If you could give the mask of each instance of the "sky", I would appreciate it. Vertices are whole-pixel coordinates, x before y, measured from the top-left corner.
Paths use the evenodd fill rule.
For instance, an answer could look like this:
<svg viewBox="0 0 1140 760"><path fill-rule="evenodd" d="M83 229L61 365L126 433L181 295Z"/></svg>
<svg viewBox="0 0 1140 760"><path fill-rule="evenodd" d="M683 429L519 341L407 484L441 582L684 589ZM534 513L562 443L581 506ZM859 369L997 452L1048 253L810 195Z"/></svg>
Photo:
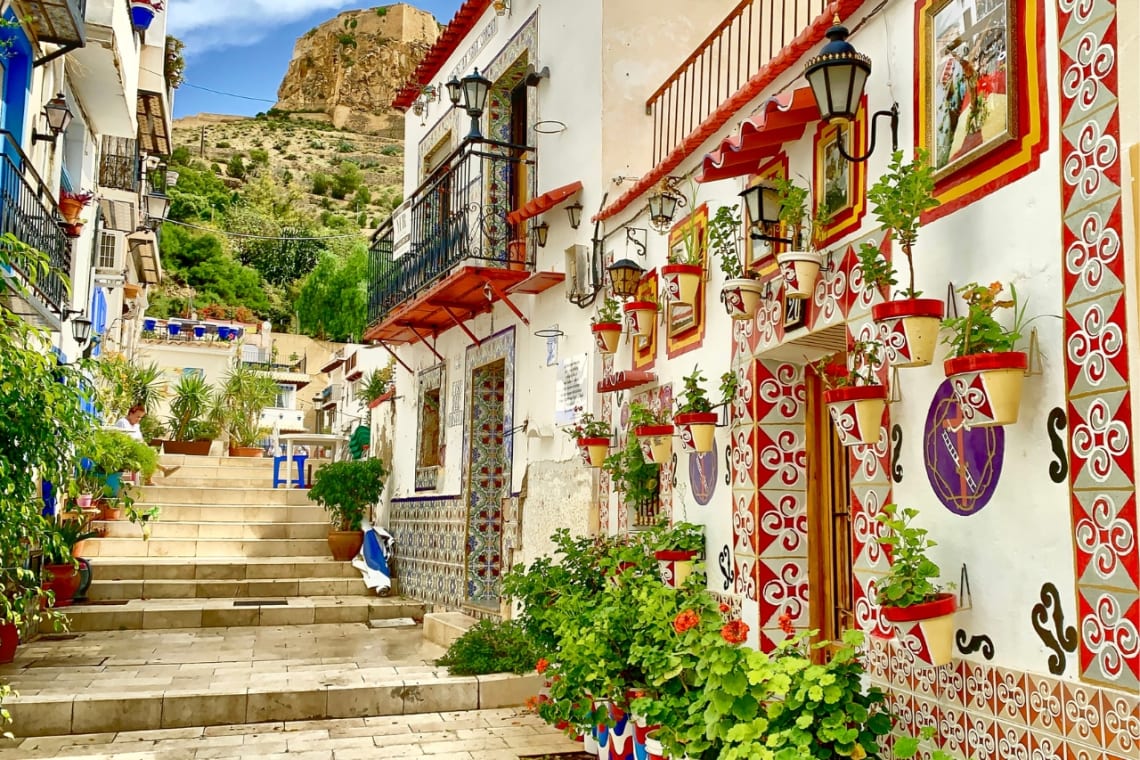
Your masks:
<svg viewBox="0 0 1140 760"><path fill-rule="evenodd" d="M175 94L175 118L203 112L243 115L251 115L268 110L274 103L278 86L288 66L296 38L342 11L378 6L350 0L167 0L169 31L186 43L185 81ZM448 23L463 0L415 0L411 4L433 14L440 23Z"/></svg>

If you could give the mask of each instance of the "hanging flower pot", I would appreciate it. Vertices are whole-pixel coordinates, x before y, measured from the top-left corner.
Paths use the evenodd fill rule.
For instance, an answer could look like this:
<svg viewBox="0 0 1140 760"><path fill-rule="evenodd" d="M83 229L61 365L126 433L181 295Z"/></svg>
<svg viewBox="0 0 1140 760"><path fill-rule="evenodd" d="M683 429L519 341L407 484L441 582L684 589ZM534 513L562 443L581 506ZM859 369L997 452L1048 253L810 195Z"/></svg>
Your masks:
<svg viewBox="0 0 1140 760"><path fill-rule="evenodd" d="M945 374L950 380L956 398L961 408L963 421L966 427L987 427L1013 424L1017 422L1022 388L1029 361L1025 352L1004 352L975 354L947 359L944 364Z"/></svg>
<svg viewBox="0 0 1140 760"><path fill-rule="evenodd" d="M79 215L86 204L79 200L73 197L62 197L59 202L59 209L61 217L66 221L70 223L77 223Z"/></svg>
<svg viewBox="0 0 1140 760"><path fill-rule="evenodd" d="M644 458L651 463L662 464L668 461L672 452L672 437L675 426L670 425L643 425L635 427L634 432L637 437Z"/></svg>
<svg viewBox="0 0 1140 760"><path fill-rule="evenodd" d="M147 30L153 21L157 10L162 10L162 3L151 0L138 0L131 2L130 7L132 28L141 31Z"/></svg>
<svg viewBox="0 0 1140 760"><path fill-rule="evenodd" d="M631 329L635 335L648 337L652 334L657 315L657 304L651 301L632 301L623 305L623 310L628 316Z"/></svg>
<svg viewBox="0 0 1140 760"><path fill-rule="evenodd" d="M694 551L672 550L658 550L654 553L659 565L659 569L663 583L670 587L677 588L681 586L692 572L693 562L698 553Z"/></svg>
<svg viewBox="0 0 1140 760"><path fill-rule="evenodd" d="M943 301L936 299L902 299L879 304L872 307L872 319L884 328L883 340L887 353L887 358L892 366L901 367L927 366L932 362L944 307Z"/></svg>
<svg viewBox="0 0 1140 760"><path fill-rule="evenodd" d="M622 324L615 322L603 322L592 325L591 328L595 339L595 343L601 353L606 354L612 354L616 352L620 338L622 329Z"/></svg>
<svg viewBox="0 0 1140 760"><path fill-rule="evenodd" d="M953 593L941 593L934 600L906 607L881 606L882 618L896 626L897 635L906 642L917 641L918 647L908 646L920 661L936 667L950 662L954 648L954 614L957 608L957 599Z"/></svg>
<svg viewBox="0 0 1140 760"><path fill-rule="evenodd" d="M787 251L776 256L785 285L785 297L795 299L804 299L809 298L813 295L817 278L822 265L822 254L812 251Z"/></svg>
<svg viewBox="0 0 1140 760"><path fill-rule="evenodd" d="M753 318L757 310L762 297L763 287L759 281L747 278L727 279L721 291L721 299L729 316L734 319L744 320Z"/></svg>
<svg viewBox="0 0 1140 760"><path fill-rule="evenodd" d="M607 457L610 444L610 438L581 438L578 442L581 452L586 463L592 467L601 467Z"/></svg>
<svg viewBox="0 0 1140 760"><path fill-rule="evenodd" d="M703 269L700 265L684 264L667 264L660 269L667 297L676 302L691 305L695 304L696 296L701 284Z"/></svg>
<svg viewBox="0 0 1140 760"><path fill-rule="evenodd" d="M82 234L83 227L86 222L80 221L78 222L64 222L60 225L68 238L74 239L79 238Z"/></svg>
<svg viewBox="0 0 1140 760"><path fill-rule="evenodd" d="M718 417L717 413L693 412L677 414L673 418L679 434L682 450L691 453L705 453L713 450L715 434L715 428Z"/></svg>
<svg viewBox="0 0 1140 760"><path fill-rule="evenodd" d="M824 392L823 399L827 405L841 442L845 446L860 444L876 444L880 440L882 415L886 404L887 388L882 385L862 385L837 388Z"/></svg>

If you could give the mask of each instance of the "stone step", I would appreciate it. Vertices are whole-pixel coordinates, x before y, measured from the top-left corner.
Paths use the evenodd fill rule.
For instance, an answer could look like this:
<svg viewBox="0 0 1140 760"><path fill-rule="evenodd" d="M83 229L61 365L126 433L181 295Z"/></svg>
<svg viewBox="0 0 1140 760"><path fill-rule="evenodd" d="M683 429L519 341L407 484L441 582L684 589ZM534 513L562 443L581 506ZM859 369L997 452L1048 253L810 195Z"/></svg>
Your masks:
<svg viewBox="0 0 1140 760"><path fill-rule="evenodd" d="M152 539L181 539L214 538L240 541L251 539L322 539L327 537L329 526L327 520L316 522L262 522L209 520L187 521L161 519L152 525ZM138 538L141 534L141 527L126 520L111 521L95 521L95 526L106 529L106 538Z"/></svg>
<svg viewBox="0 0 1140 760"><path fill-rule="evenodd" d="M277 504L266 505L192 504L168 503L159 505L159 521L212 522L275 522L275 523L328 521L328 514L320 505L294 506ZM117 522L127 522L124 517Z"/></svg>
<svg viewBox="0 0 1140 760"><path fill-rule="evenodd" d="M215 598L129 600L124 603L114 602L74 605L65 609L71 632L248 627L352 623L365 623L372 619L388 619L406 617L422 619L424 612L423 604L399 597L383 597L355 595L263 598L236 601L286 602L270 604L235 604L235 600ZM45 625L45 634L51 630Z"/></svg>
<svg viewBox="0 0 1140 760"><path fill-rule="evenodd" d="M267 469L271 471L273 466L273 460L267 457L245 457L181 455L161 454L158 462L163 466L206 467L222 467L230 469Z"/></svg>
<svg viewBox="0 0 1140 760"><path fill-rule="evenodd" d="M153 504L213 504L236 505L278 505L305 506L313 503L308 497L308 489L291 489L266 487L254 488L214 488L203 485L193 486L172 486L155 485L141 487L134 496L136 503Z"/></svg>
<svg viewBox="0 0 1140 760"><path fill-rule="evenodd" d="M246 476L234 476L232 471L207 468L224 474L198 473L194 472L185 474L181 470L169 476L155 476L154 485L159 486L178 487L182 488L204 486L219 488L257 488L270 486L272 482L272 472Z"/></svg>
<svg viewBox="0 0 1140 760"><path fill-rule="evenodd" d="M327 557L283 557L232 559L194 558L189 559L153 558L146 557L121 559L97 557L90 560L96 579L117 580L139 580L296 580L314 577L333 578L360 578L359 571L348 562L337 561Z"/></svg>
<svg viewBox="0 0 1140 760"><path fill-rule="evenodd" d="M86 596L91 602L143 599L257 599L309 596L340 596L367 595L372 593L364 584L358 571L355 578L333 577L284 578L244 580L102 580L97 569L93 573L93 581Z"/></svg>
<svg viewBox="0 0 1140 760"><path fill-rule="evenodd" d="M141 531L138 538L112 538L92 539L87 542L83 556L88 559L96 557L182 557L186 558L203 557L236 558L260 557L331 557L326 539L241 539L203 538L191 539L157 538L141 540Z"/></svg>

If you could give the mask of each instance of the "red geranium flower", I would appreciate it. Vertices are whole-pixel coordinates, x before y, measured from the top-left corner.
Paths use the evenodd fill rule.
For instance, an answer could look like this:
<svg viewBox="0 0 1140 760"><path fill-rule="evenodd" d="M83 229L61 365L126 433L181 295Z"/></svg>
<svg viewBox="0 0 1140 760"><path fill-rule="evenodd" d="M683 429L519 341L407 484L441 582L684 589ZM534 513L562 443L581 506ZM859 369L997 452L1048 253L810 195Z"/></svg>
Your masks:
<svg viewBox="0 0 1140 760"><path fill-rule="evenodd" d="M722 637L730 644L741 644L746 640L749 626L741 620L735 620L729 622L722 628L721 633Z"/></svg>
<svg viewBox="0 0 1140 760"><path fill-rule="evenodd" d="M548 661L544 658L540 658L537 662L535 668L538 674L543 674L547 669L549 665Z"/></svg>
<svg viewBox="0 0 1140 760"><path fill-rule="evenodd" d="M673 625L674 629L678 634L682 634L699 624L700 620L698 614L692 610L684 610L676 616Z"/></svg>
<svg viewBox="0 0 1140 760"><path fill-rule="evenodd" d="M722 602L719 605L719 612L724 614L729 612L730 608L728 604Z"/></svg>
<svg viewBox="0 0 1140 760"><path fill-rule="evenodd" d="M790 613L786 612L779 616L778 620L780 629L789 637L794 636L795 630L792 621L792 617Z"/></svg>

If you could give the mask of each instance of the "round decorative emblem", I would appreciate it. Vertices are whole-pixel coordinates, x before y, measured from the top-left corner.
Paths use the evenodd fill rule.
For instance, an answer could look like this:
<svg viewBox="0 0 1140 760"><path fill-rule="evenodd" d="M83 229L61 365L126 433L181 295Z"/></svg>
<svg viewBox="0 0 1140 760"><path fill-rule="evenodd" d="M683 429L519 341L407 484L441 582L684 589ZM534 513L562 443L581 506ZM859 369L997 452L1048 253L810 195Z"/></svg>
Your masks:
<svg viewBox="0 0 1140 760"><path fill-rule="evenodd" d="M704 453L690 453L689 458L689 470L691 491L696 502L701 506L708 505L717 487L717 466L718 452L712 451Z"/></svg>
<svg viewBox="0 0 1140 760"><path fill-rule="evenodd" d="M1000 427L965 427L962 411L953 391L951 382L947 379L937 389L928 412L923 433L924 464L930 484L939 500L953 513L968 516L981 510L993 496L1000 478L1004 456L1004 430Z"/></svg>

